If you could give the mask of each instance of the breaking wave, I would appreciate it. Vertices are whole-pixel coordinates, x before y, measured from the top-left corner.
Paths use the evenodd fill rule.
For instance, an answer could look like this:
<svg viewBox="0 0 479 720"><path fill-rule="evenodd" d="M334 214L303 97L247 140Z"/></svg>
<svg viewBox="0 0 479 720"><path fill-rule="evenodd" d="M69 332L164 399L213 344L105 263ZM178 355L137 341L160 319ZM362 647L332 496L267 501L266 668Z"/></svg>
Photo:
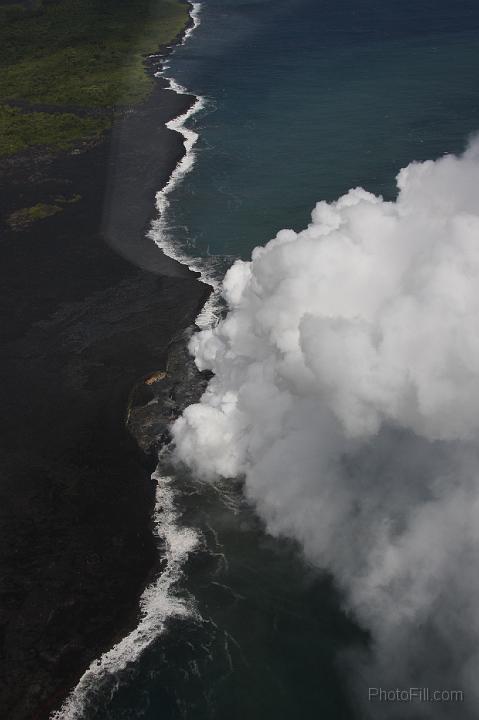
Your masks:
<svg viewBox="0 0 479 720"><path fill-rule="evenodd" d="M154 533L159 542L166 562L165 568L159 577L146 588L140 599L141 620L135 629L98 659L93 661L61 708L51 716L51 720L80 720L89 709L95 707L97 700L114 693L118 685L121 671L130 663L135 662L147 647L151 645L164 630L167 619L174 617L192 617L195 613L194 603L191 599L181 596L177 589L177 583L181 579L183 566L190 553L195 549L199 541L199 536L192 528L182 527L179 523L179 514L175 507L175 494L172 477L160 475L158 469L152 476L157 481L154 517Z"/></svg>
<svg viewBox="0 0 479 720"><path fill-rule="evenodd" d="M195 617L195 610L193 601L179 593L177 585L182 576L182 569L189 555L197 547L200 535L193 529L181 526L175 504L174 477L161 474L162 459L152 477L157 482L154 515L154 533L159 545L159 551L167 564L158 578L145 589L140 600L140 620L135 629L99 658L93 661L60 709L51 714L51 720L80 720L89 709L95 707L98 700L115 693L121 678L121 672L127 665L136 661L164 630L168 619L174 617ZM193 148L198 138L198 134L185 126L186 121L205 106L205 100L199 96L188 111L167 123L167 127L183 135L185 152L164 188L157 193L156 201L159 217L153 223L149 234L163 252L201 274L201 280L213 286L213 293L196 320L199 327L206 327L214 323L217 313L216 307L219 295L219 285L214 276L207 273L189 258L182 256L168 240L164 231L165 215L169 202L167 197L193 166L195 158ZM191 16L193 22L184 34L181 44L185 43L200 23L199 15L202 3L192 3ZM187 90L168 77L171 91L185 95ZM169 64L165 61L158 75L165 76Z"/></svg>
<svg viewBox="0 0 479 720"><path fill-rule="evenodd" d="M156 206L159 216L153 221L148 235L162 251L166 255L186 266L191 270L200 274L200 280L214 289L196 320L196 324L201 328L205 328L215 324L219 317L221 305L220 284L219 278L224 274L221 259L209 258L193 258L182 250L177 240L170 235L168 221L169 196L194 166L196 158L195 147L199 135L186 124L192 117L207 107L207 99L201 96L197 96L192 106L184 113L165 124L168 128L179 133L183 136L185 153L171 175L168 182L156 195ZM158 74L168 81L170 90L178 94L189 94L188 90L167 75L169 68L169 63L165 62ZM183 45L200 24L201 3L193 3L191 13L192 25L185 34L182 43Z"/></svg>

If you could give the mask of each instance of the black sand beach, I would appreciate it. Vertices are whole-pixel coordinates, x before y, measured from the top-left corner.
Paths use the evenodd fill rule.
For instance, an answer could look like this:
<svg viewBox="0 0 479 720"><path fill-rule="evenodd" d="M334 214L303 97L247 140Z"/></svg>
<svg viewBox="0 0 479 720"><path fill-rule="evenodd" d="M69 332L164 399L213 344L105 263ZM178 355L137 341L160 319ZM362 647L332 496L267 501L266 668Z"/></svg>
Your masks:
<svg viewBox="0 0 479 720"><path fill-rule="evenodd" d="M58 706L90 662L135 624L137 603L155 557L150 522L154 488L150 475L155 459L144 456L125 427L128 397L135 382L166 366L169 342L193 321L209 290L188 269L165 257L145 234L154 209L154 193L165 184L183 150L181 137L164 126L165 121L185 111L193 99L165 89L166 82L160 80L149 100L117 121L106 140L55 156L36 150L1 162L1 370L0 599L1 715L11 720L43 720ZM82 200L64 204L63 211L17 231L4 222L14 208L79 194Z"/></svg>

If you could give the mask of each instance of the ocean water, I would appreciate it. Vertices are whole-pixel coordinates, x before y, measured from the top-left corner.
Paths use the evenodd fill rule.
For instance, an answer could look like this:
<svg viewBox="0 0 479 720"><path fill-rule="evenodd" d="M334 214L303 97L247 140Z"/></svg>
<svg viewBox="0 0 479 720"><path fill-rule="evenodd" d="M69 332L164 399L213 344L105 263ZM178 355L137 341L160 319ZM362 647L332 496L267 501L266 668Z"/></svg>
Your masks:
<svg viewBox="0 0 479 720"><path fill-rule="evenodd" d="M282 227L304 228L312 208L319 199L332 200L356 184L389 198L395 195L395 177L399 169L413 160L423 160L463 149L469 135L479 129L479 96L477 85L479 62L479 7L475 0L234 0L205 0L201 8L201 26L173 56L168 73L185 87L206 98L206 108L189 123L199 134L196 165L188 178L170 197L171 205L167 220L173 242L189 249L191 255L239 255L247 259L253 247L263 244Z"/></svg>
<svg viewBox="0 0 479 720"><path fill-rule="evenodd" d="M263 244L283 227L305 227L314 204L321 199L332 200L356 184L390 199L395 195L395 175L407 163L461 151L479 126L479 2L473 0L221 0L203 0L197 28L169 60L166 74L202 99L197 113L187 118L189 144L198 136L194 151L167 196L159 197L163 215L153 232L158 242L180 257L200 258L210 276L219 280L225 267L234 257L248 258L253 247ZM167 457L161 462L157 514L159 552L167 551L166 577L152 584L144 597L142 626L85 677L81 688L59 718L95 720L177 720L354 719L359 716L350 695L345 660L351 651L368 650L368 636L341 610L341 600L327 575L306 565L294 544L269 537L243 496L240 482L210 485L169 466Z"/></svg>

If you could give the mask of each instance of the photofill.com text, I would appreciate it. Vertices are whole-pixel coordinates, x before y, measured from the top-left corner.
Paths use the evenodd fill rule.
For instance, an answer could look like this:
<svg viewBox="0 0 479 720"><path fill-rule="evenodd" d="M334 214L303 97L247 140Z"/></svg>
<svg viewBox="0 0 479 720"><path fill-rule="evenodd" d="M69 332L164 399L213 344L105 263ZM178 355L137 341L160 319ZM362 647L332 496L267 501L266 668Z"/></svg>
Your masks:
<svg viewBox="0 0 479 720"><path fill-rule="evenodd" d="M389 689L370 687L368 694L369 702L399 702L410 703L414 702L433 703L455 703L464 701L464 692L461 690L439 689L432 689L427 687L417 688L419 687Z"/></svg>

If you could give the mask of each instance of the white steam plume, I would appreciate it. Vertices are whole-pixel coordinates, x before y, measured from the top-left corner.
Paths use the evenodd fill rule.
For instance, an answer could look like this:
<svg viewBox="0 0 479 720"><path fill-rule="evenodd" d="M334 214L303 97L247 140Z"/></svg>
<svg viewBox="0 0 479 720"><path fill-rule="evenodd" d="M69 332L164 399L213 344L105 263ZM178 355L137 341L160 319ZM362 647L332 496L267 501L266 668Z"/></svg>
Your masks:
<svg viewBox="0 0 479 720"><path fill-rule="evenodd" d="M399 173L397 202L387 202L357 187L333 203L319 202L312 214L312 223L302 233L284 229L265 247L254 249L251 262L237 261L224 278L224 293L230 312L217 327L198 333L191 342L198 367L215 373L200 403L190 406L172 427L179 458L203 476L245 474L247 491L272 533L299 539L309 560L331 571L359 622L371 632L373 653L362 668L361 684L418 685L465 688L467 702L454 712L446 705L380 708L381 717L430 717L477 717L476 678L479 668L479 144L476 140L461 157L446 156L436 161L411 164Z"/></svg>

